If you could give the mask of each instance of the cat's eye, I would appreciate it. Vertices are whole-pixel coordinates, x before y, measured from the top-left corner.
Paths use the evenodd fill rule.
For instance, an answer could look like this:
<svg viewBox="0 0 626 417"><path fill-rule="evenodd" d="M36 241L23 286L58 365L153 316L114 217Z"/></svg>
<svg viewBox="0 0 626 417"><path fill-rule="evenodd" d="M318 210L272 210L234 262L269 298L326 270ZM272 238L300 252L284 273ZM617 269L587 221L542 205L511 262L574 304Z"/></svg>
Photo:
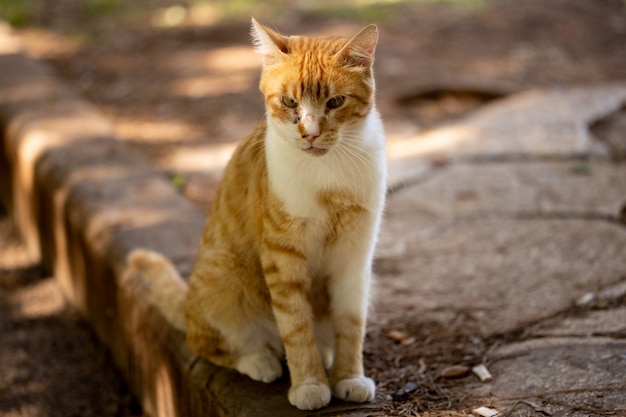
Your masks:
<svg viewBox="0 0 626 417"><path fill-rule="evenodd" d="M345 100L346 99L342 96L337 96L332 98L327 101L326 105L328 109L334 109L338 108L342 106Z"/></svg>
<svg viewBox="0 0 626 417"><path fill-rule="evenodd" d="M290 108L294 108L298 106L298 103L293 99L289 97L285 96L283 96L282 99L282 103L286 106Z"/></svg>

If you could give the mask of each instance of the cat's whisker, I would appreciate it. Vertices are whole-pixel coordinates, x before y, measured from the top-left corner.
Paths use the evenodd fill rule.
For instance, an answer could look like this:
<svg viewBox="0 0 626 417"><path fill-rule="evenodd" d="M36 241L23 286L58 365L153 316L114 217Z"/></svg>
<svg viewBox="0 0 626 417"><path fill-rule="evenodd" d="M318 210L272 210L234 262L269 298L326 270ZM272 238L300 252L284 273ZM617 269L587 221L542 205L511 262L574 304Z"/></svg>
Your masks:
<svg viewBox="0 0 626 417"><path fill-rule="evenodd" d="M377 166L375 162L374 163L376 156L360 147L352 144L345 144L342 148L345 154L349 156L351 161L357 168L362 179L362 182L366 182L364 178L367 173L370 177L377 171ZM366 174L363 175L362 169L366 169ZM367 192L366 186L364 184L364 193Z"/></svg>
<svg viewBox="0 0 626 417"><path fill-rule="evenodd" d="M348 140L344 137L344 140L337 146L341 146L350 151L354 153L365 165L369 165L369 167L374 168L376 165L376 156L374 152L370 150ZM355 139L361 139L356 137L355 137Z"/></svg>
<svg viewBox="0 0 626 417"><path fill-rule="evenodd" d="M350 168L353 177L358 177L361 183L360 191L362 194L360 197L361 201L365 201L365 196L367 192L367 189L365 177L361 169L361 165L367 164L367 160L362 156L357 153L354 149L344 145L343 147L341 143L337 145L337 151L343 155L345 160ZM357 175L353 175L355 170Z"/></svg>
<svg viewBox="0 0 626 417"><path fill-rule="evenodd" d="M358 163L354 159L348 150L344 148L341 151L347 158L351 170L355 169L357 174L356 176L352 175L360 180L361 186L356 190L358 195L357 196L359 201L365 202L366 188L366 182L360 168Z"/></svg>

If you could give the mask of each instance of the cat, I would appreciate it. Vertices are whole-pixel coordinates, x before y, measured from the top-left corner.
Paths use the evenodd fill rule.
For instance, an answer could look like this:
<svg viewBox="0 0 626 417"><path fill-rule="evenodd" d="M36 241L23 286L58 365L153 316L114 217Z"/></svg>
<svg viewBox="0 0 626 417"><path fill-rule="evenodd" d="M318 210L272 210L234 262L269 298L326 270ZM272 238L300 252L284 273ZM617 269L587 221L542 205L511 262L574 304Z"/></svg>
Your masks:
<svg viewBox="0 0 626 417"><path fill-rule="evenodd" d="M291 381L287 400L298 409L313 410L329 404L332 394L339 399L358 402L371 401L375 395L375 382L364 375L362 356L373 256L385 198L385 137L382 122L374 104L375 86L372 67L379 33L375 25L368 25L350 39L284 36L252 19L252 36L255 49L263 59L260 89L265 98L266 120L238 146L226 168L202 236L198 257L187 286L170 262L160 254L137 248L129 256L129 263L151 281L154 302L173 325L186 333L188 345L199 355L218 365L234 369L253 379L269 383L282 376L281 360L286 359Z"/></svg>

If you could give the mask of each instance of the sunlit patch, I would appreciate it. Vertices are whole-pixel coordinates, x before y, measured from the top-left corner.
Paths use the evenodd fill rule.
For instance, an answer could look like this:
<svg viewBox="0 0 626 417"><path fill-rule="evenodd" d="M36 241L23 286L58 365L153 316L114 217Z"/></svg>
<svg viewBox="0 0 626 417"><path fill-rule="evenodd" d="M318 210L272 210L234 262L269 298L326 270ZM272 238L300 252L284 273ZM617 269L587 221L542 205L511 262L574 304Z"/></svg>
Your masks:
<svg viewBox="0 0 626 417"><path fill-rule="evenodd" d="M158 10L153 16L152 22L155 27L174 27L183 24L187 17L187 10L184 6L180 5L175 5Z"/></svg>
<svg viewBox="0 0 626 417"><path fill-rule="evenodd" d="M169 142L184 138L201 135L202 132L183 122L170 120L162 121L156 121L152 120L146 121L140 121L136 119L123 119L119 118L116 122L115 128L117 135L127 140L139 142Z"/></svg>
<svg viewBox="0 0 626 417"><path fill-rule="evenodd" d="M171 91L174 95L193 98L217 96L231 93L242 93L249 89L253 80L248 74L239 74L235 73L221 76L210 76L210 75L185 79L172 84Z"/></svg>
<svg viewBox="0 0 626 417"><path fill-rule="evenodd" d="M236 72L244 70L252 70L257 74L260 66L260 62L258 58L250 48L239 46L235 46L209 50L201 49L189 49L172 54L169 60L164 64L166 68L186 74L191 75L198 75L204 73L210 73L211 75Z"/></svg>
<svg viewBox="0 0 626 417"><path fill-rule="evenodd" d="M51 59L65 57L69 57L79 52L84 44L84 39L78 36L63 35L55 32L28 28L20 31L20 41L30 56L41 59ZM6 48L11 48L12 43L8 42L0 45L0 53L13 53L18 52L11 50L5 51Z"/></svg>
<svg viewBox="0 0 626 417"><path fill-rule="evenodd" d="M236 46L207 51L192 50L174 54L166 65L174 71L186 75L186 77L171 84L170 89L174 95L194 98L216 96L233 93L240 93L256 86L258 69L260 63L257 56L247 47Z"/></svg>
<svg viewBox="0 0 626 417"><path fill-rule="evenodd" d="M413 136L407 138L392 134L388 136L387 155L390 159L404 159L418 156L422 156L436 152L441 152L445 150L459 145L464 142L474 139L476 132L472 129L465 126L451 126L428 132L424 134Z"/></svg>
<svg viewBox="0 0 626 417"><path fill-rule="evenodd" d="M189 171L197 171L207 173L218 173L222 171L231 157L236 147L236 144L220 144L218 145L210 145L199 148L183 148L175 150L162 162L165 168Z"/></svg>
<svg viewBox="0 0 626 417"><path fill-rule="evenodd" d="M222 18L223 12L217 5L209 4L204 3L193 4L188 6L174 5L159 9L153 13L150 20L153 27L162 28L167 28L183 26L208 26L216 23Z"/></svg>
<svg viewBox="0 0 626 417"><path fill-rule="evenodd" d="M256 75L260 65L260 62L257 55L248 46L234 46L210 51L205 54L204 63L206 66L215 70L220 70L225 72L229 72L241 70L254 70Z"/></svg>

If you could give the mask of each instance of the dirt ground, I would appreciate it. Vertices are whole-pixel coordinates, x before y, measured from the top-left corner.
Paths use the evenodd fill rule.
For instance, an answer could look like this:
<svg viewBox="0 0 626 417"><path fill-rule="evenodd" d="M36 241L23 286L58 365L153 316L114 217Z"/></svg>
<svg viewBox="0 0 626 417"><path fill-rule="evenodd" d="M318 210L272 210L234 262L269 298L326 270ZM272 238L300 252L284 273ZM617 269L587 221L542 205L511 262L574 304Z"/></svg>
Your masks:
<svg viewBox="0 0 626 417"><path fill-rule="evenodd" d="M560 87L626 79L626 4L620 0L551 0L527 0L421 1L362 6L325 6L315 10L299 7L251 7L243 12L192 3L184 5L152 0L137 0L131 10L117 2L110 8L93 9L94 0L83 2L65 0L54 2L35 2L19 30L30 54L48 62L57 75L109 117L119 137L147 156L166 178L204 211L209 208L220 175L192 157L206 149L229 147L263 118L262 98L257 88L260 60L249 48L248 21L250 14L288 34L351 34L367 23L377 22L381 35L376 64L379 106L390 135L401 135L440 126L479 108L483 104L515 92L538 87ZM445 328L425 321L403 331L417 336L423 343L402 343L402 336L388 334L393 328L370 328L365 349L367 372L379 381L379 399L391 415L410 415L427 411L472 407L452 389L460 379L440 377L447 366L473 363L503 341L470 339L461 311ZM50 359L32 364L46 363L53 369L64 368L76 345L89 345L87 352L98 364L108 359L76 314L63 307L48 314L59 328L33 321L34 348L13 347L27 358L37 357L39 349L50 350ZM91 415L81 404L83 396L115 399L96 404L116 409L96 415L138 415L142 414L109 367L104 365L105 393L88 393L74 390L82 369L64 371L73 374L40 381L37 389L56 400L61 392L75 396L77 415ZM31 291L34 284L52 286L39 269L27 263L16 272L3 272L2 294L9 294L20 286L26 300L38 300L39 294ZM24 372L22 396L35 396L28 384L39 364ZM16 326L10 313L7 326ZM0 414L8 411L0 400Z"/></svg>
<svg viewBox="0 0 626 417"><path fill-rule="evenodd" d="M8 417L28 416L73 417L130 417L142 415L141 407L129 392L120 375L116 372L108 352L97 339L89 324L65 301L56 281L40 267L29 259L25 248L15 228L4 211L0 206L0 332L1 336L0 351L0 415Z"/></svg>

